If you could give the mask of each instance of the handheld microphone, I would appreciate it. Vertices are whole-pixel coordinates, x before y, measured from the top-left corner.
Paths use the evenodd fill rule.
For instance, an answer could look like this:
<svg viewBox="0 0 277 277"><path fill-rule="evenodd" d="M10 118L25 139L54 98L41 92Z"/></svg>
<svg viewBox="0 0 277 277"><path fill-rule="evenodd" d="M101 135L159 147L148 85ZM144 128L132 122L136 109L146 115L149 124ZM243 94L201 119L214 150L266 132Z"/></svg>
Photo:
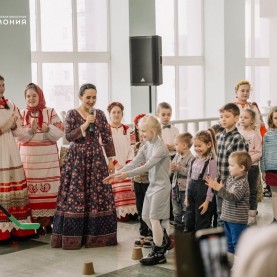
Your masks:
<svg viewBox="0 0 277 277"><path fill-rule="evenodd" d="M92 134L94 131L94 123L90 123L89 128L89 130ZM94 115L95 111L94 107L93 109L92 107L89 111L90 116L91 115Z"/></svg>

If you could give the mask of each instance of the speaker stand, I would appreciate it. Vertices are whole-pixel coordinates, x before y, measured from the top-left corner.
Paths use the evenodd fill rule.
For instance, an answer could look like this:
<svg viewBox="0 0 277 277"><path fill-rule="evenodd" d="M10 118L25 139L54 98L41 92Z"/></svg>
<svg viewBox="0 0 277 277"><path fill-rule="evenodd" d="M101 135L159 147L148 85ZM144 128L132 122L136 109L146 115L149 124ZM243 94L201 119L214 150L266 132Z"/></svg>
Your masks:
<svg viewBox="0 0 277 277"><path fill-rule="evenodd" d="M151 86L149 86L149 112L151 115L152 111L152 95Z"/></svg>

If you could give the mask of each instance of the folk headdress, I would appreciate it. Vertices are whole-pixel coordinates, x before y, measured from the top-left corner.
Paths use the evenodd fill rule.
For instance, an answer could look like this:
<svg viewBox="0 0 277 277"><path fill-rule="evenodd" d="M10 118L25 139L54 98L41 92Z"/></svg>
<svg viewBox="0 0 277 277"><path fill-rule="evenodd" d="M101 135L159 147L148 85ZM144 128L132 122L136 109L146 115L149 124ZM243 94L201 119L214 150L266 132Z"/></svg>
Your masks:
<svg viewBox="0 0 277 277"><path fill-rule="evenodd" d="M38 112L38 127L40 128L42 127L43 119L42 109L46 108L46 104L43 92L39 86L34 84L35 83L32 83L28 84L25 90L25 99L26 97L27 90L31 89L35 90L38 94L39 100L38 105L35 107L31 107L27 104L26 110L27 108L26 119L26 124L28 125L30 122L30 114L33 112Z"/></svg>
<svg viewBox="0 0 277 277"><path fill-rule="evenodd" d="M133 119L135 120L133 120L135 125L137 126L138 125L138 121L147 114L139 114Z"/></svg>

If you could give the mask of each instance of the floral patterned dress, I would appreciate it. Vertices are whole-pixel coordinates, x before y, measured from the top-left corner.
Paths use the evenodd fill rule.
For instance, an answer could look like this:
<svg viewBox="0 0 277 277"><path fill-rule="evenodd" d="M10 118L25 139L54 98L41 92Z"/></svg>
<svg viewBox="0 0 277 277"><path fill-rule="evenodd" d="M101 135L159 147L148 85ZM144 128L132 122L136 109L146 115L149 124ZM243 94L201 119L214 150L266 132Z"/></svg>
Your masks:
<svg viewBox="0 0 277 277"><path fill-rule="evenodd" d="M76 109L68 111L65 121L65 129L66 139L71 143L68 151L65 157L63 165L61 169L61 183L58 195L56 210L54 218L51 242L51 247L61 247L64 249L78 249L84 245L87 247L97 247L117 244L117 221L114 200L112 192L112 187L102 183L103 179L108 176L108 169L102 148L99 142L100 137L108 157L116 156L110 129L103 111L96 109L96 119L92 133L88 129L83 134L80 127L86 121Z"/></svg>

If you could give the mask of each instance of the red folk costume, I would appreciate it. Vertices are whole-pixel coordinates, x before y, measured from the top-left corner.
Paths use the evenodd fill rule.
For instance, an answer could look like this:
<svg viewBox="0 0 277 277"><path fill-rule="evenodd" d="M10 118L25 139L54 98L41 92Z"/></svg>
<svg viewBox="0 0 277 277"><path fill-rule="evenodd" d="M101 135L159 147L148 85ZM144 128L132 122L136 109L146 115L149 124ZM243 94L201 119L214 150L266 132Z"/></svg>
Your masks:
<svg viewBox="0 0 277 277"><path fill-rule="evenodd" d="M39 98L39 104L35 107L31 107L27 105L26 109L21 112L23 119L24 128L30 131L33 121L37 120L37 130L31 135L29 131L26 135L19 138L20 142L20 153L25 172L28 185L28 190L32 213L33 221L37 221L44 226L48 226L51 222L50 218L54 216L57 195L60 183L60 171L58 149L56 142L63 136L64 132L63 123L53 108L46 107L46 105L43 93L40 87L36 86ZM42 130L42 124L44 123L49 127L49 131L44 133Z"/></svg>
<svg viewBox="0 0 277 277"><path fill-rule="evenodd" d="M111 131L115 149L115 156L113 160L114 165L116 170L118 170L123 166L130 162L134 157L134 152L133 147L131 144L131 139L130 128L126 125L122 124L118 127L114 127L110 124ZM117 217L123 221L128 219L127 215L130 214L134 215L137 211L136 206L136 200L135 195L131 188L132 182L130 178L125 180L118 183L113 183L112 188L113 193L115 202Z"/></svg>
<svg viewBox="0 0 277 277"><path fill-rule="evenodd" d="M3 98L0 101L0 203L18 220L23 223L26 222L30 222L30 217L31 213L27 190L27 185L24 172L17 145L14 137L22 135L25 131L21 126L21 117L17 107L10 101ZM34 230L20 230L9 220L7 216L0 211L0 241L2 241L10 238L11 234L22 237L34 234ZM11 129L14 117L17 117L16 128Z"/></svg>

